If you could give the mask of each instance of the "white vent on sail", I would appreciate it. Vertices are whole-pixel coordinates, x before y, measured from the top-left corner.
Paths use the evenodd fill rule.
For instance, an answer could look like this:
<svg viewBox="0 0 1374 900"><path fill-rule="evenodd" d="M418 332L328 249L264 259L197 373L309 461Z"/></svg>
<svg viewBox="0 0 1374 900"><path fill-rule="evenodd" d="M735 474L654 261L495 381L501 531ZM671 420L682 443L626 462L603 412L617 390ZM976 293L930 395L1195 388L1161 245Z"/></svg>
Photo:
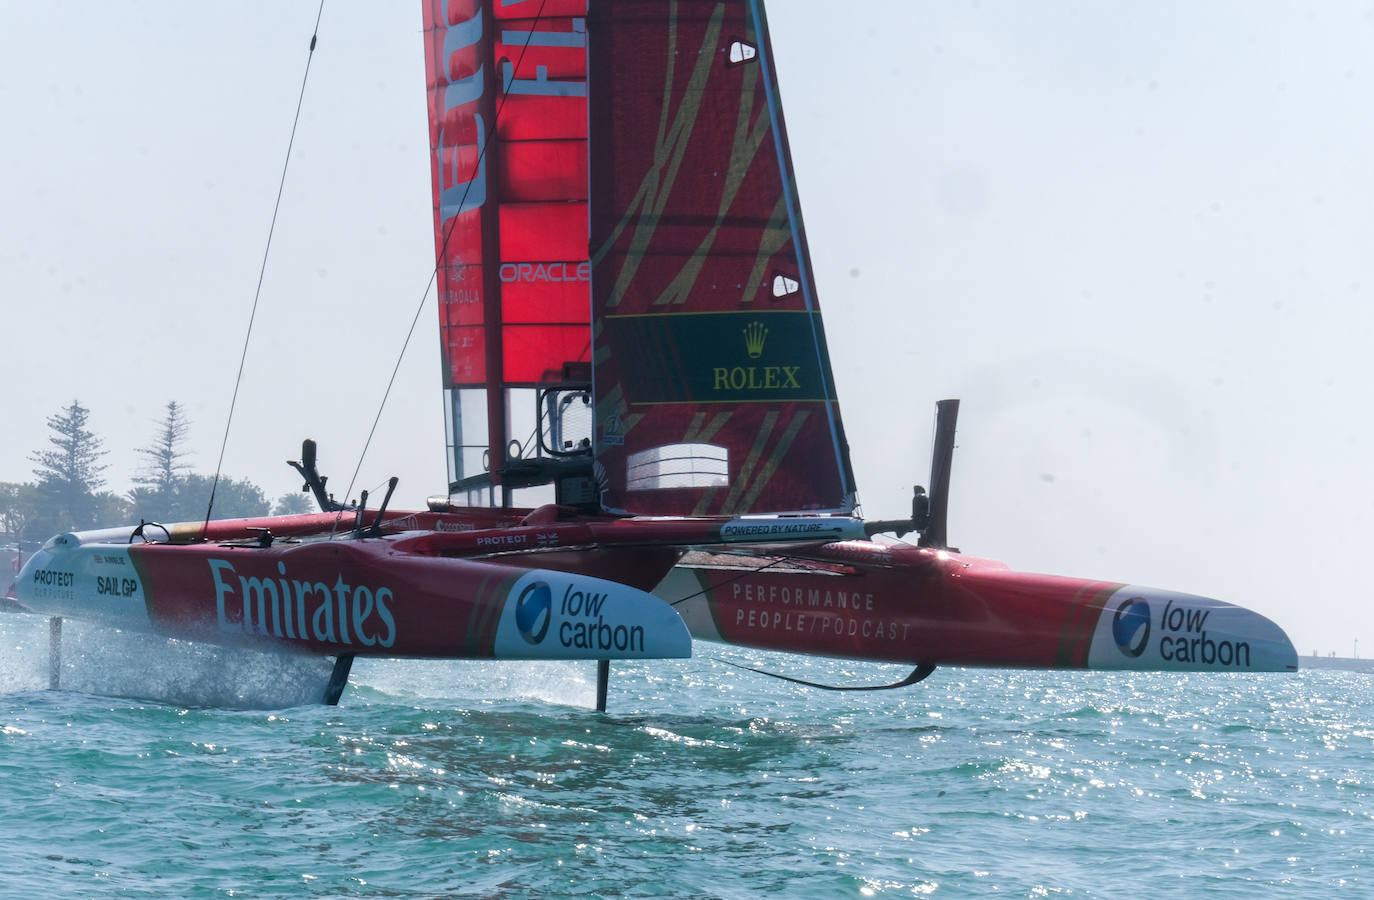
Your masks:
<svg viewBox="0 0 1374 900"><path fill-rule="evenodd" d="M646 490L724 486L728 484L728 450L724 447L701 443L684 443L659 446L630 454L627 458L627 490Z"/></svg>
<svg viewBox="0 0 1374 900"><path fill-rule="evenodd" d="M735 41L730 45L729 52L729 59L732 64L737 64L755 59L757 55L757 47L741 41Z"/></svg>
<svg viewBox="0 0 1374 900"><path fill-rule="evenodd" d="M772 287L773 297L778 298L788 296L797 292L800 286L798 281L782 274L776 274L773 280Z"/></svg>

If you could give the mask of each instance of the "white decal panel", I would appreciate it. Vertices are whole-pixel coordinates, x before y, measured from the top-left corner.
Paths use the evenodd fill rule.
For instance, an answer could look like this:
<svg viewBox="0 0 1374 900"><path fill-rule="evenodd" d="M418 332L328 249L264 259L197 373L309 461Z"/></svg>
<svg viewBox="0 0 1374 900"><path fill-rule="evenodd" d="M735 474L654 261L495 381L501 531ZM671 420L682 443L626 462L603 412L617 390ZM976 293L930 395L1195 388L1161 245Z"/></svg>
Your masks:
<svg viewBox="0 0 1374 900"><path fill-rule="evenodd" d="M118 627L150 630L143 586L126 549L117 545L81 545L73 535L63 535L51 541L29 559L16 582L16 596L25 607L39 613L79 617Z"/></svg>
<svg viewBox="0 0 1374 900"><path fill-rule="evenodd" d="M497 658L542 659L678 658L691 656L691 639L678 613L654 595L613 581L546 570L533 570L518 579L507 595L495 638L494 653Z"/></svg>
<svg viewBox="0 0 1374 900"><path fill-rule="evenodd" d="M1089 651L1088 667L1095 669L1208 671L1284 671L1296 668L1296 655L1282 630L1270 620L1247 609L1209 598L1137 586L1121 587L1110 597L1097 621Z"/></svg>

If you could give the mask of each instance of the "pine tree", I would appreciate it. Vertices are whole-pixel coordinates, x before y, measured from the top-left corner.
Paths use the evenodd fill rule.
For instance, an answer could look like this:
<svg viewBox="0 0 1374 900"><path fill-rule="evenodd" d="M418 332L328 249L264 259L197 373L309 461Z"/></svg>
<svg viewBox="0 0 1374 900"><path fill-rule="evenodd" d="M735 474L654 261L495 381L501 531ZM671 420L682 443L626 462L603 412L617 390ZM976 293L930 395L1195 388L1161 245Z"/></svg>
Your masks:
<svg viewBox="0 0 1374 900"><path fill-rule="evenodd" d="M190 466L181 460L187 455L180 449L191 425L185 416L184 408L175 400L167 402L165 418L161 421L158 435L153 445L135 450L146 459L146 468L133 478L135 484L147 486L164 493L174 488L179 477L190 470Z"/></svg>
<svg viewBox="0 0 1374 900"><path fill-rule="evenodd" d="M107 467L99 461L105 454L101 439L88 429L89 411L75 401L47 420L52 433L49 440L53 448L34 452L30 458L38 466L33 470L39 481L38 486L62 523L60 527L81 528L94 526L97 507L95 495L104 482L102 474Z"/></svg>

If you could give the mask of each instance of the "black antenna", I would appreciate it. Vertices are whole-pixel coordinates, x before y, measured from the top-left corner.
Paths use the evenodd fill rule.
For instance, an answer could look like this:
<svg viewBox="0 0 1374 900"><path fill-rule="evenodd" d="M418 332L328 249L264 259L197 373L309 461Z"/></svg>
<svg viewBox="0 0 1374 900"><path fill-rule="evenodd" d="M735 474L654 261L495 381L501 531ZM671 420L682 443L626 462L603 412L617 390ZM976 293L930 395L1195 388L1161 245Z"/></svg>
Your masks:
<svg viewBox="0 0 1374 900"><path fill-rule="evenodd" d="M354 529L356 535L360 535L362 531L362 527L366 512L366 507L369 494L367 490L360 491L360 499L357 507L357 511Z"/></svg>
<svg viewBox="0 0 1374 900"><path fill-rule="evenodd" d="M385 513L399 480L398 476L392 476L388 482L388 487L370 530L371 535L379 534Z"/></svg>

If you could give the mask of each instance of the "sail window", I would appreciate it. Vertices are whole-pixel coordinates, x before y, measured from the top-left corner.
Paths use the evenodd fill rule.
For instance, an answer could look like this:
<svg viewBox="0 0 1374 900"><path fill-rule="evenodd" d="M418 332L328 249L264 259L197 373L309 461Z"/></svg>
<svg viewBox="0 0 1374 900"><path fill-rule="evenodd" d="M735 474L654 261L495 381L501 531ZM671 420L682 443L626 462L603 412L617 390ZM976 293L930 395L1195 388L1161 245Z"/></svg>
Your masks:
<svg viewBox="0 0 1374 900"><path fill-rule="evenodd" d="M799 290L800 286L797 280L782 274L776 274L773 280L772 287L772 293L775 298L780 298L794 294Z"/></svg>
<svg viewBox="0 0 1374 900"><path fill-rule="evenodd" d="M702 443L680 443L660 446L630 454L627 458L627 490L647 490L725 486L728 482L728 451L725 447Z"/></svg>
<svg viewBox="0 0 1374 900"><path fill-rule="evenodd" d="M729 52L729 59L732 64L737 64L754 60L757 55L757 47L741 41L735 41L730 45Z"/></svg>

